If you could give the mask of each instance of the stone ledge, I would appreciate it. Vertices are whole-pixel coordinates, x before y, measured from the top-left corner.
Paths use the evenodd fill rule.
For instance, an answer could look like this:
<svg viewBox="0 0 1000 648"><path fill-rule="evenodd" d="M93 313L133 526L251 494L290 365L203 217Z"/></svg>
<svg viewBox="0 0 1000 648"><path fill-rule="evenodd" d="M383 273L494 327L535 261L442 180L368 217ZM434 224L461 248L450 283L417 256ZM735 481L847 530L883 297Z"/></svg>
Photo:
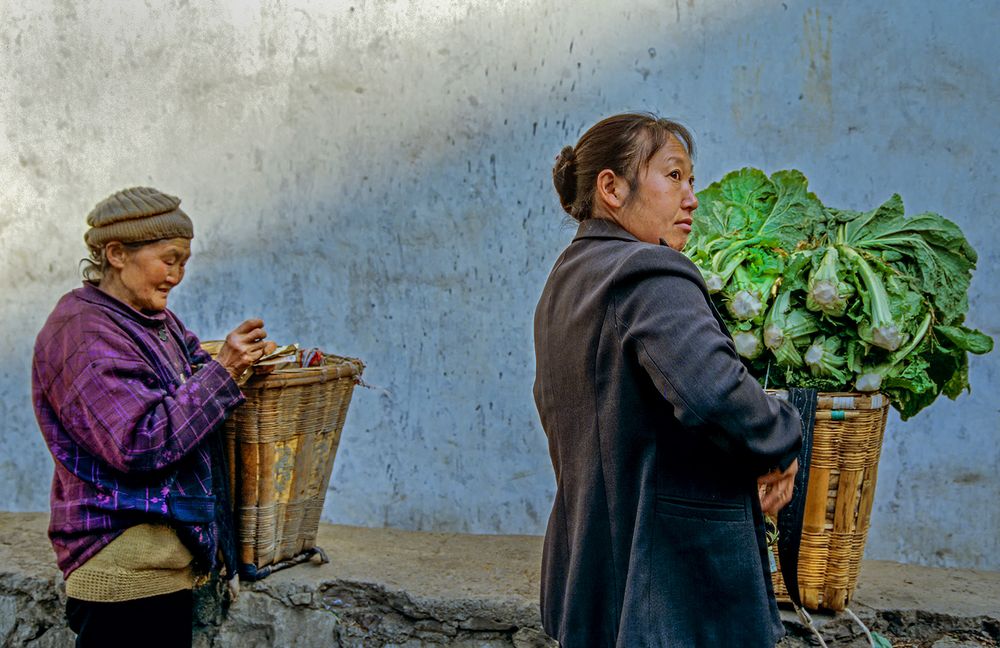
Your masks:
<svg viewBox="0 0 1000 648"><path fill-rule="evenodd" d="M202 648L238 646L393 646L416 648L436 646L533 648L552 645L541 632L537 607L541 538L533 536L477 536L321 525L318 541L332 560L328 565L307 564L279 572L257 583L245 583L241 594L223 622L206 618L195 632L195 646ZM852 608L871 627L907 646L997 646L1000 639L1000 573L937 569L866 560ZM0 645L44 648L72 645L72 635L61 618L66 595L45 534L47 514L0 513ZM843 615L813 615L831 646L867 646L859 628ZM783 648L810 645L807 630L790 616L785 621L791 635L780 643Z"/></svg>

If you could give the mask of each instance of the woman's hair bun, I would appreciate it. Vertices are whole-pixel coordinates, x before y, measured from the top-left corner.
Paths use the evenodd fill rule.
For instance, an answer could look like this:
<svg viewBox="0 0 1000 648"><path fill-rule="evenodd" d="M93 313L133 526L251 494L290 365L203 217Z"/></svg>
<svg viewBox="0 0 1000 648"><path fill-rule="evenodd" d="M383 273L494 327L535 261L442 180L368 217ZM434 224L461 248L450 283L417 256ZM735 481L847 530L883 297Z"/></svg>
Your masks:
<svg viewBox="0 0 1000 648"><path fill-rule="evenodd" d="M576 154L573 146L565 146L557 156L553 169L553 182L563 209L572 216L572 207L575 201L577 191Z"/></svg>

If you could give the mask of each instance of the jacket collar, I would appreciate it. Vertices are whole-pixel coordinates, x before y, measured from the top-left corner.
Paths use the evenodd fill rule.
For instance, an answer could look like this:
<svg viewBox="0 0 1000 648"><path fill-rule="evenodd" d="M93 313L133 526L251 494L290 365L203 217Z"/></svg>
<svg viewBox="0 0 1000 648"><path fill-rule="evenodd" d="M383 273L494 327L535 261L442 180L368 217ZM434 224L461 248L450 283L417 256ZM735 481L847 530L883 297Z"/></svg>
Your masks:
<svg viewBox="0 0 1000 648"><path fill-rule="evenodd" d="M90 303L110 309L143 325L154 327L162 325L167 318L167 310L151 314L143 313L106 293L90 282L84 282L82 287L73 291L77 297Z"/></svg>
<svg viewBox="0 0 1000 648"><path fill-rule="evenodd" d="M638 242L638 239L626 230L614 223L608 220L599 218L590 218L581 222L574 240L590 238L595 239L613 239Z"/></svg>

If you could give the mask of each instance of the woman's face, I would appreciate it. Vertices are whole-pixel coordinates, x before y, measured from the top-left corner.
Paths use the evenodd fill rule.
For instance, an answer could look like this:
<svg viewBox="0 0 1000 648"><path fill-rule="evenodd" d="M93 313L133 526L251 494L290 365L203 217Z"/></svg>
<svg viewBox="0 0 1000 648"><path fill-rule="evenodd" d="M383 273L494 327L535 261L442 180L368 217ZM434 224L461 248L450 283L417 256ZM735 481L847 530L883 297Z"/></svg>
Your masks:
<svg viewBox="0 0 1000 648"><path fill-rule="evenodd" d="M677 138L671 136L667 143L656 152L646 167L640 170L638 188L623 207L618 217L619 224L641 241L657 244L662 240L675 250L682 250L690 234L693 214L698 205L694 190L693 165L687 152Z"/></svg>
<svg viewBox="0 0 1000 648"><path fill-rule="evenodd" d="M143 246L135 250L122 249L121 267L112 262L119 271L119 285L115 295L137 310L149 312L158 312L166 309L169 292L183 281L186 263L190 256L190 239L174 238L157 241Z"/></svg>

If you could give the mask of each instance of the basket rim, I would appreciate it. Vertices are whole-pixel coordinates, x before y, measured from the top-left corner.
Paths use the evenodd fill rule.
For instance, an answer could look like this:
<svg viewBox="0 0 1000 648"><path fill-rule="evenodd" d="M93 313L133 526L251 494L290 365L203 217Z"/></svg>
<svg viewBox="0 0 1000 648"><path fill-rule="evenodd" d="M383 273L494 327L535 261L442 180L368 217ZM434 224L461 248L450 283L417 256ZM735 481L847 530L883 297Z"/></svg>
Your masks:
<svg viewBox="0 0 1000 648"><path fill-rule="evenodd" d="M891 401L887 395L878 391L872 392L817 392L818 401L816 409L825 410L857 410L862 411L887 409L891 405ZM765 392L783 399L787 397L787 388L767 388Z"/></svg>
<svg viewBox="0 0 1000 648"><path fill-rule="evenodd" d="M880 391L864 392L854 391L850 392L846 391L827 392L825 391L817 391L817 395L821 397L870 397L878 395L884 398L888 398ZM772 394L780 392L787 393L787 390L791 387L779 387L775 388L766 388L765 392Z"/></svg>
<svg viewBox="0 0 1000 648"><path fill-rule="evenodd" d="M358 379L365 369L365 363L359 358L338 355L324 352L322 365L305 367L293 366L283 367L279 365L267 373L253 373L243 387L262 388L282 387L296 385L304 385L331 380L347 378ZM201 347L214 358L225 341L215 340L201 341Z"/></svg>

